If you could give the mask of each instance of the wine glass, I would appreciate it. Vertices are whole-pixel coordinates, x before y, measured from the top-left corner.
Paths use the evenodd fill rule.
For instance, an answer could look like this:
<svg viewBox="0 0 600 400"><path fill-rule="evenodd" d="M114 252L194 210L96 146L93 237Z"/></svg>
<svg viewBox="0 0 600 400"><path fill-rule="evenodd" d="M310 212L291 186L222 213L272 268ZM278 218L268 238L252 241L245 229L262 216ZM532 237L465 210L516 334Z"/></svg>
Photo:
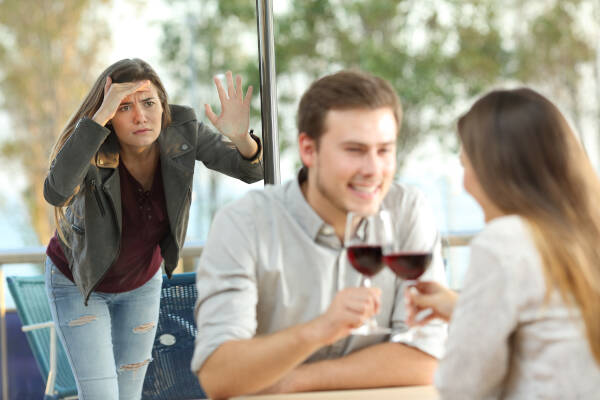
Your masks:
<svg viewBox="0 0 600 400"><path fill-rule="evenodd" d="M382 248L382 260L397 276L404 280L402 284L402 293L413 288L417 281L426 271L429 267L433 258L433 254L439 238L439 233L436 233L433 243L429 244L425 242L415 243L412 240L407 243L400 243L396 240L388 241L386 246ZM393 337L393 341L411 341L419 332L419 327L410 327L406 330L401 332L394 332ZM414 319L418 322L432 314L433 310L426 309L419 312Z"/></svg>
<svg viewBox="0 0 600 400"><path fill-rule="evenodd" d="M371 282L370 278L382 270L384 266L382 259L382 246L385 242L385 235L386 225L391 225L390 213L386 210L381 210L372 215L365 216L352 212L348 212L345 230L344 244L350 265L362 275L360 287L371 287ZM376 319L372 317L360 327L353 330L352 334L359 335L387 334L392 330L378 325Z"/></svg>

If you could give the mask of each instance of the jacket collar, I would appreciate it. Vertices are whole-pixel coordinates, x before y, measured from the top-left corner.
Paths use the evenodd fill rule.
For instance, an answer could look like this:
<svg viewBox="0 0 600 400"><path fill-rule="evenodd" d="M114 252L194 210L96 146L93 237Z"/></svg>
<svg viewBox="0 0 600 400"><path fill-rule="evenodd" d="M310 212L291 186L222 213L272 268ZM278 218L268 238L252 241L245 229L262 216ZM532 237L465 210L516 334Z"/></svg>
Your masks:
<svg viewBox="0 0 600 400"><path fill-rule="evenodd" d="M179 131L175 126L170 125L166 129L162 131L158 138L158 141L161 153L161 157L166 157L172 159L180 156L193 150L193 146Z"/></svg>

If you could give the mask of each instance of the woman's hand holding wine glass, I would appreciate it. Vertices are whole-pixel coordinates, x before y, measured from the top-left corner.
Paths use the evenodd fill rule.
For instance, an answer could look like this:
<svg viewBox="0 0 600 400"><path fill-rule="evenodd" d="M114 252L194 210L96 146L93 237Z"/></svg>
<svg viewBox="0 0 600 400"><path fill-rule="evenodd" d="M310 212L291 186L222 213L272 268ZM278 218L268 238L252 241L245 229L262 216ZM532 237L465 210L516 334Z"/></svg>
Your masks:
<svg viewBox="0 0 600 400"><path fill-rule="evenodd" d="M407 323L410 325L423 325L433 319L440 319L449 322L458 296L456 292L434 281L419 281L405 293L405 299L407 307ZM425 310L433 310L425 317L419 318L419 315Z"/></svg>

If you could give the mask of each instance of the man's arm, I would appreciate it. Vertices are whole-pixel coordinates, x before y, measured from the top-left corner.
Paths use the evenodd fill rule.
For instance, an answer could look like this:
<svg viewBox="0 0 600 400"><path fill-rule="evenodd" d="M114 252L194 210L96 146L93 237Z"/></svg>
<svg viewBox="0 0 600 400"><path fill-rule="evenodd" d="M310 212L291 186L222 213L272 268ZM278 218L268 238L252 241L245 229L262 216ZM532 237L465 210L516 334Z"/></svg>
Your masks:
<svg viewBox="0 0 600 400"><path fill-rule="evenodd" d="M417 349L398 343L387 342L367 347L343 357L300 365L262 393L282 393L308 391L320 391L338 389L346 390L367 388L431 384L438 362L436 358Z"/></svg>
<svg viewBox="0 0 600 400"><path fill-rule="evenodd" d="M326 312L313 320L270 335L243 340L228 341L219 346L206 360L198 372L198 376L207 394L212 398L224 398L251 393L264 389L274 384L309 357L315 351L348 335L351 330L359 326L378 311L380 292L378 288L347 288L339 292Z"/></svg>

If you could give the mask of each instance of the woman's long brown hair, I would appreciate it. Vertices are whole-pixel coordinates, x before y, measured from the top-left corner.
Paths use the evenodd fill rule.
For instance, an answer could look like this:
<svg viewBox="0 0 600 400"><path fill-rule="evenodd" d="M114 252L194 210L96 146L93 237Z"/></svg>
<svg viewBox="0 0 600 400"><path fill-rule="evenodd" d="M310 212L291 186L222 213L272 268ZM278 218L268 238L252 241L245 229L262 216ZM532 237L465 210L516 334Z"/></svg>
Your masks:
<svg viewBox="0 0 600 400"><path fill-rule="evenodd" d="M585 326L585 332L595 360L600 365L600 206L600 181L583 148L558 108L547 99L533 90L523 89L494 91L479 99L458 122L458 133L465 151L485 193L502 212L522 216L527 222L542 261L547 288L546 302L556 289L568 305L574 305L580 310Z"/></svg>
<svg viewBox="0 0 600 400"><path fill-rule="evenodd" d="M111 77L113 83L117 83L132 82L144 80L150 80L156 88L163 109L162 122L162 129L170 124L171 120L170 110L168 104L168 99L166 91L159 77L149 64L142 60L137 59L123 59L113 64L101 73L78 109L72 116L59 136L53 148L50 158L50 166L52 164L65 143L72 134L78 121L85 117L92 118L103 102L104 96L104 88L107 77ZM65 230L71 229L69 225L64 223L65 219L65 207L69 205L72 199L79 192L79 186L62 206L54 207L54 218L58 233L62 240L68 245L65 234ZM112 130L111 125L106 126Z"/></svg>

